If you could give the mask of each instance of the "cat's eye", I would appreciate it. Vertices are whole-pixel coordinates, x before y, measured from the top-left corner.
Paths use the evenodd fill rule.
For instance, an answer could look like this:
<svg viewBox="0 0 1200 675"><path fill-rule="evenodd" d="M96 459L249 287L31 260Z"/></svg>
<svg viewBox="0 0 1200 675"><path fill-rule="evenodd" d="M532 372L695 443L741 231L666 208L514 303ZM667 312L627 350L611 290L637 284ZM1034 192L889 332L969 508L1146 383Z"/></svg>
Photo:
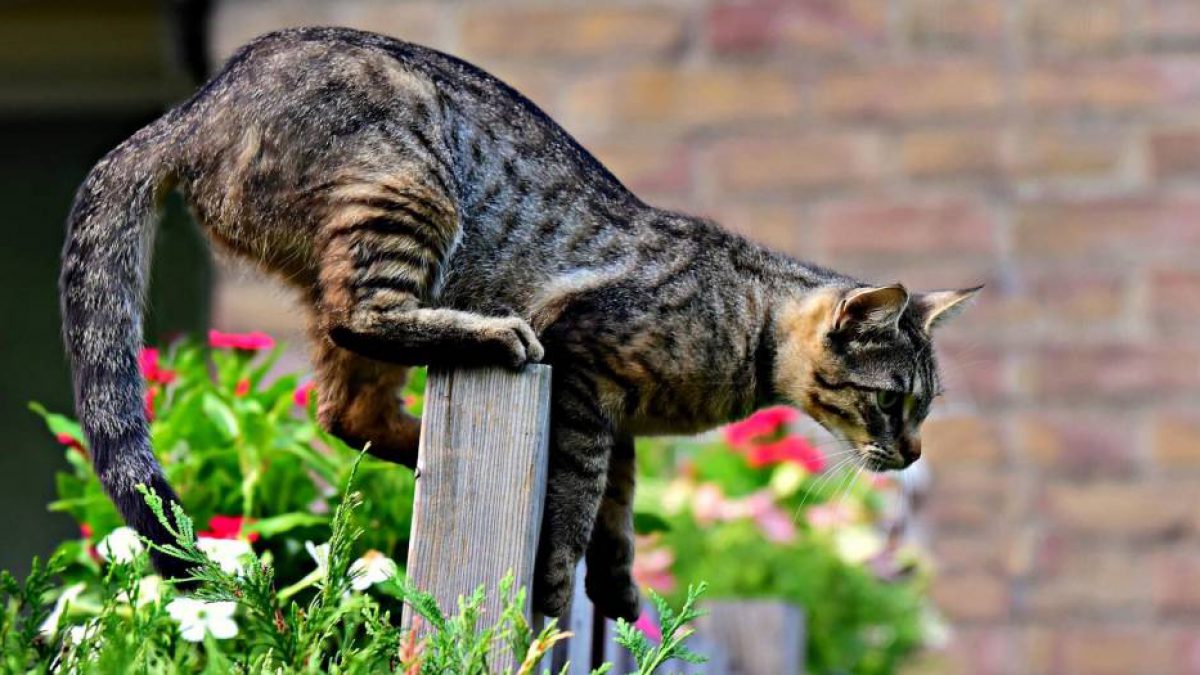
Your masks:
<svg viewBox="0 0 1200 675"><path fill-rule="evenodd" d="M900 404L903 399L902 395L896 392L887 390L880 390L876 392L876 402L879 408L884 411L890 411Z"/></svg>

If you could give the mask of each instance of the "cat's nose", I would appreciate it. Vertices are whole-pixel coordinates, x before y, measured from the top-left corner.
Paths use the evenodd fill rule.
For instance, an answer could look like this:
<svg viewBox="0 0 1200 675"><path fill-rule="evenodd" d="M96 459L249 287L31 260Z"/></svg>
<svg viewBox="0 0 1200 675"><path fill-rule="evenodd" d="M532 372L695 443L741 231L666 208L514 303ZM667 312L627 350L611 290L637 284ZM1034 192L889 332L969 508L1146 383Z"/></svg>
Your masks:
<svg viewBox="0 0 1200 675"><path fill-rule="evenodd" d="M899 450L902 457L905 461L906 466L911 464L921 457L922 451L922 444L920 436L915 434L907 434L901 437L899 445Z"/></svg>

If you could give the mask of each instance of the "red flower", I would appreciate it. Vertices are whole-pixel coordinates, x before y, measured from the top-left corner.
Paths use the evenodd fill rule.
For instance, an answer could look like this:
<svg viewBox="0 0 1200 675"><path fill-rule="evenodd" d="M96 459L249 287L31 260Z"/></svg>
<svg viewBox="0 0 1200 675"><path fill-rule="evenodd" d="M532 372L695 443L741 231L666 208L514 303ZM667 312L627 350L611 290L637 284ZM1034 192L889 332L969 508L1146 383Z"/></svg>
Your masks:
<svg viewBox="0 0 1200 675"><path fill-rule="evenodd" d="M173 382L176 376L175 372L159 366L159 353L157 349L145 347L139 352L139 363L142 374L147 381L159 383L164 385Z"/></svg>
<svg viewBox="0 0 1200 675"><path fill-rule="evenodd" d="M153 421L155 417L155 398L158 392L158 388L153 386L147 388L144 394L144 411L147 422Z"/></svg>
<svg viewBox="0 0 1200 675"><path fill-rule="evenodd" d="M209 520L209 530L198 532L196 536L217 539L237 539L241 538L244 525L252 523L254 519L248 519L238 516L214 515ZM259 533L252 532L246 534L246 539L252 543L259 539Z"/></svg>
<svg viewBox="0 0 1200 675"><path fill-rule="evenodd" d="M234 392L235 396L242 397L246 396L250 392L251 384L248 378L243 378L236 383Z"/></svg>
<svg viewBox="0 0 1200 675"><path fill-rule="evenodd" d="M748 418L725 427L724 434L727 442L734 447L743 448L753 443L764 440L778 432L780 428L795 421L799 416L799 412L793 408L782 406L778 406L761 410L755 413Z"/></svg>
<svg viewBox="0 0 1200 675"><path fill-rule="evenodd" d="M296 405L303 408L307 408L309 404L311 395L315 388L315 383L312 381L308 381L296 388L293 395L293 399Z"/></svg>
<svg viewBox="0 0 1200 675"><path fill-rule="evenodd" d="M653 642L660 643L662 640L662 632L660 627L654 617L646 611L644 609L633 625L649 638Z"/></svg>
<svg viewBox="0 0 1200 675"><path fill-rule="evenodd" d="M61 432L56 435L56 440L61 444L78 452L86 458L87 456L87 452L81 441L70 434L65 432Z"/></svg>
<svg viewBox="0 0 1200 675"><path fill-rule="evenodd" d="M209 330L209 343L212 348L228 348L246 351L256 351L273 348L274 344L273 338L265 333L261 332L239 333L225 333L215 330Z"/></svg>
<svg viewBox="0 0 1200 675"><path fill-rule="evenodd" d="M86 523L83 523L79 525L80 534L83 539L91 539L93 535L93 531L90 525Z"/></svg>
<svg viewBox="0 0 1200 675"><path fill-rule="evenodd" d="M746 454L749 465L758 468L784 462L794 462L803 466L812 473L820 472L824 468L825 458L823 454L806 440L799 436L789 436L771 443L760 445L750 448Z"/></svg>

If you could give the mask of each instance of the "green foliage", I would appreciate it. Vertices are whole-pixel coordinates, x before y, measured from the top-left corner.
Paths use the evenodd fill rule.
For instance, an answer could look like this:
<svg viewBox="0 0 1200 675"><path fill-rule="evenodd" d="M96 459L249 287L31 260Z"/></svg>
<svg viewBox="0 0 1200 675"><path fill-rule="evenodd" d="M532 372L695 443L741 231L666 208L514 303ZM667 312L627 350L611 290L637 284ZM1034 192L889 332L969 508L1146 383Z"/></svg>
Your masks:
<svg viewBox="0 0 1200 675"><path fill-rule="evenodd" d="M806 440L788 433L786 421L795 415L774 410L727 429L724 437L707 440L655 440L640 442L638 512L656 515L663 523L640 542L638 562L644 578L653 579L675 602L687 598L680 589L705 580L714 597L778 599L800 606L806 614L808 671L814 673L890 673L917 649L936 638L937 620L926 599L929 571L922 551L888 533L895 524L899 488L890 479L865 475L857 468L841 470ZM667 569L645 570L646 560L668 559ZM847 465L849 454L834 456Z"/></svg>
<svg viewBox="0 0 1200 675"><path fill-rule="evenodd" d="M686 648L685 641L695 631L688 625L704 614L696 609L696 603L706 590L706 584L702 581L699 585L688 587L684 604L679 612L675 612L663 597L652 591L648 593L657 610L662 632L661 641L656 645L643 633L624 620L617 620L617 642L630 651L638 666L637 675L648 675L655 672L670 660L677 660L697 664L705 662L705 658Z"/></svg>
<svg viewBox="0 0 1200 675"><path fill-rule="evenodd" d="M175 541L156 545L139 539L123 526L92 472L81 430L71 418L30 405L66 449L69 472L59 475L60 498L50 506L78 520L83 537L63 543L48 564L36 563L24 583L0 572L0 672L143 673L355 673L400 672L411 675L541 672L546 654L567 635L552 624L536 632L525 617L526 595L508 577L497 588L505 609L496 618L483 616L484 588L461 600L454 614L444 613L431 596L411 587L391 558L405 558L414 479L407 469L368 458L325 433L315 422L316 396L306 395L293 374L267 381L278 351L262 356L246 350L210 350L180 344L160 363L155 352L143 353L154 448L187 511L147 490L143 497ZM161 581L150 568L147 546L186 561L192 577L181 586ZM419 371L410 386L405 405L419 412L424 373ZM400 616L406 607L414 625L401 627Z"/></svg>

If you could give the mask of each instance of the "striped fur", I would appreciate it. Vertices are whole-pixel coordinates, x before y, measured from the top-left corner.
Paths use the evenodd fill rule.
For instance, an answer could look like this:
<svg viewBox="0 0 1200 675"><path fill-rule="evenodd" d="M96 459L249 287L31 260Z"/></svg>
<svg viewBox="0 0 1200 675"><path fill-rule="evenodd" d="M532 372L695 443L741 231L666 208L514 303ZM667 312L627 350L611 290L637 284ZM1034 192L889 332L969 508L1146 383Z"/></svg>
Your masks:
<svg viewBox="0 0 1200 675"><path fill-rule="evenodd" d="M321 424L354 444L371 441L374 453L413 465L420 423L401 412L395 394L412 364L516 366L541 359L555 366L551 469L535 599L542 612L557 616L569 597L575 563L587 551L590 594L609 616L636 617L638 600L630 575L634 435L705 430L782 399L798 403L882 468L904 460L897 429L913 432L937 383L927 332L969 293L909 297L765 250L709 222L645 205L533 104L501 82L453 57L377 35L342 29L296 29L263 36L237 52L220 74L187 101L110 153L87 177L71 213L61 284L65 339L74 365L77 404L102 480L128 522L154 539L163 537L132 488L146 482L173 499L149 448L136 363L149 226L159 194L178 185L204 230L219 248L261 266L297 290L310 309ZM920 399L914 416L882 418L869 407L880 386Z"/></svg>

